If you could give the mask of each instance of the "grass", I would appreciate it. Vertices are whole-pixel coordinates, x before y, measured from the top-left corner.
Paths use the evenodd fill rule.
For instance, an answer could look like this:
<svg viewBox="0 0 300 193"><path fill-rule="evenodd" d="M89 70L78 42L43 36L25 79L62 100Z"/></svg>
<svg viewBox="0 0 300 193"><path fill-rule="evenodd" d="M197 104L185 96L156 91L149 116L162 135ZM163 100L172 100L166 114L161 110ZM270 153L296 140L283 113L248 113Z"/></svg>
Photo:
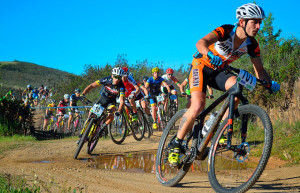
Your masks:
<svg viewBox="0 0 300 193"><path fill-rule="evenodd" d="M278 157L283 160L287 161L288 165L299 164L300 162L300 121L298 121L294 123L286 123L278 121L274 123L273 122L274 135L273 146L271 155Z"/></svg>

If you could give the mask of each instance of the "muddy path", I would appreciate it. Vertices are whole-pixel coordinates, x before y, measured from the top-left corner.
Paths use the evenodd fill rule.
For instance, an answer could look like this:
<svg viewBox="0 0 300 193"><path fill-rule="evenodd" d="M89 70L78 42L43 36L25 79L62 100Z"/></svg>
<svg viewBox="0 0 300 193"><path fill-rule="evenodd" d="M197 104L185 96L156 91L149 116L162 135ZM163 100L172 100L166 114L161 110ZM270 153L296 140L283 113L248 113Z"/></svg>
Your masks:
<svg viewBox="0 0 300 193"><path fill-rule="evenodd" d="M72 159L76 148L76 139L74 138L33 142L24 146L7 151L2 155L0 155L0 172L15 175L21 175L28 180L28 183L35 183L41 187L42 192L66 192L70 191L83 192L163 192L213 192L206 173L206 161L198 162L177 187L170 188L162 186L157 180L154 172L154 156L161 133L156 132L154 137L138 142L134 140L132 136L128 136L122 145L116 145L110 140L104 140L99 142L92 156L86 154L85 146L79 156L79 160ZM249 192L300 192L300 166L284 167L285 163L275 158L271 157L266 169L257 183Z"/></svg>

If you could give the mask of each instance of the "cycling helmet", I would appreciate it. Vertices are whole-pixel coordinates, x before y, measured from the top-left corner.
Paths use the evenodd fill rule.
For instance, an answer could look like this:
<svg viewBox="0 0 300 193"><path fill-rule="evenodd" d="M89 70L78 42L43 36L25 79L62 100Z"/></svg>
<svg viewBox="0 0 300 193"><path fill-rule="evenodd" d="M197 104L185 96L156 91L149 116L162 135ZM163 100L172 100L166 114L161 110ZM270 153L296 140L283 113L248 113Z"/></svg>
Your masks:
<svg viewBox="0 0 300 193"><path fill-rule="evenodd" d="M52 98L51 103L56 103L56 101L57 100L53 99Z"/></svg>
<svg viewBox="0 0 300 193"><path fill-rule="evenodd" d="M174 73L173 69L169 68L165 71L167 72L165 73L172 74Z"/></svg>
<svg viewBox="0 0 300 193"><path fill-rule="evenodd" d="M30 83L28 86L27 84L27 88L31 88L31 87Z"/></svg>
<svg viewBox="0 0 300 193"><path fill-rule="evenodd" d="M257 5L252 3L247 3L249 4L245 4L237 8L236 13L236 18L239 19L263 19L265 18L265 14L263 10L260 6Z"/></svg>
<svg viewBox="0 0 300 193"><path fill-rule="evenodd" d="M44 89L47 90L47 86L45 86Z"/></svg>
<svg viewBox="0 0 300 193"><path fill-rule="evenodd" d="M112 69L112 75L123 76L124 76L124 70L121 69L123 68L117 67L116 67Z"/></svg>
<svg viewBox="0 0 300 193"><path fill-rule="evenodd" d="M133 77L133 73L129 73L129 76Z"/></svg>
<svg viewBox="0 0 300 193"><path fill-rule="evenodd" d="M152 69L152 73L157 72L159 72L159 68L157 67L156 67Z"/></svg>
<svg viewBox="0 0 300 193"><path fill-rule="evenodd" d="M39 88L35 87L34 86L34 90L37 90Z"/></svg>
<svg viewBox="0 0 300 193"><path fill-rule="evenodd" d="M65 94L64 97L66 99L70 99L70 95L69 94Z"/></svg>
<svg viewBox="0 0 300 193"><path fill-rule="evenodd" d="M78 88L76 88L75 91L75 93L80 93L82 91Z"/></svg>
<svg viewBox="0 0 300 193"><path fill-rule="evenodd" d="M143 79L143 81L147 81L149 78L150 77L144 76Z"/></svg>

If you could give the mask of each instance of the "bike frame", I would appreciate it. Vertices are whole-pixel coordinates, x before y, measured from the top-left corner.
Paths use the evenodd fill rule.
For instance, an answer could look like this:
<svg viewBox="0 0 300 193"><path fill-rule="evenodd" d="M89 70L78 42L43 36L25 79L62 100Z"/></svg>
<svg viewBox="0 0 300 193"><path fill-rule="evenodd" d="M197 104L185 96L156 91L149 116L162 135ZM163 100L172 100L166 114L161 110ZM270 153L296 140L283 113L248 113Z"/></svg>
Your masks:
<svg viewBox="0 0 300 193"><path fill-rule="evenodd" d="M228 124L227 122L226 126L228 130L227 147L229 150L231 147L231 136L233 129L233 121L234 111L234 101L235 97L239 98L241 100L242 104L243 105L248 104L248 100L243 96L242 91L242 86L237 83L233 86L217 99L209 106L201 112L199 116L196 119L196 121L200 122L199 127L194 128L193 135L194 139L198 140L197 141L196 149L198 150L198 157L202 158L202 157L206 152L204 151L210 141L214 135L218 128L218 126L228 107L229 107ZM201 137L201 132L200 132L203 127L204 120L206 116L222 102L224 101L225 100L224 104L221 107L217 114L213 123L211 127L207 133L204 137ZM247 130L244 130L243 133L247 133Z"/></svg>

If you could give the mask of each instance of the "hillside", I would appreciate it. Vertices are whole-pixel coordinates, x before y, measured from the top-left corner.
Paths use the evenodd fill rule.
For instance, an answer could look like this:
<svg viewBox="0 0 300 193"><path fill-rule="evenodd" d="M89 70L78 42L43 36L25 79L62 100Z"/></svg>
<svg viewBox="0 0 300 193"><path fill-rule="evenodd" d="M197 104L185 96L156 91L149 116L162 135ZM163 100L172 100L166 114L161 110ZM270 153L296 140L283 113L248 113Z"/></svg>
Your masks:
<svg viewBox="0 0 300 193"><path fill-rule="evenodd" d="M68 80L72 76L77 76L66 72L55 69L46 67L31 63L25 62L14 61L12 62L0 62L0 96L4 94L11 89L17 90L21 89L25 89L28 84L30 84L34 87L38 87L42 84L46 86L52 86L56 84L61 80Z"/></svg>

